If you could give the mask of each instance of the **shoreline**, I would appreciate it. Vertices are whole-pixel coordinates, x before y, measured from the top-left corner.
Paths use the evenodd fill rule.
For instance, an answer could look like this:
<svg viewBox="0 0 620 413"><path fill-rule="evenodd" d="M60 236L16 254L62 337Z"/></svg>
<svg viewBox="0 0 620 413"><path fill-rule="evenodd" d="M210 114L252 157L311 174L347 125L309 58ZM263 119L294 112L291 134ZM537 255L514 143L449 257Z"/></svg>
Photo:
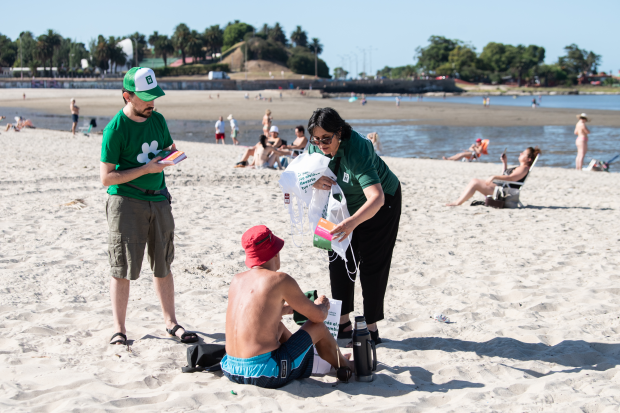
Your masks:
<svg viewBox="0 0 620 413"><path fill-rule="evenodd" d="M620 127L619 111L606 110L539 108L535 110L527 107L493 105L485 109L477 105L458 103L401 101L401 108L396 108L394 102L371 101L365 106L340 99L320 99L300 96L294 93L287 93L280 99L278 90L268 90L263 92L250 92L250 99L244 99L245 91L167 91L166 96L156 100L156 108L168 119L209 121L221 116L225 118L232 113L238 121L260 121L267 108L272 111L275 125L279 121L301 121L307 119L317 107L330 106L340 112L344 119L366 119L371 120L388 119L422 125L467 126L567 126L576 124L575 114L586 111L592 119L592 126ZM97 116L114 116L123 106L120 90L76 89L4 89L0 97L0 115L3 107L23 108L48 114L68 116L70 98L76 98L82 118ZM271 98L272 102L254 99L260 93L267 98ZM22 92L27 94L26 100L22 100Z"/></svg>

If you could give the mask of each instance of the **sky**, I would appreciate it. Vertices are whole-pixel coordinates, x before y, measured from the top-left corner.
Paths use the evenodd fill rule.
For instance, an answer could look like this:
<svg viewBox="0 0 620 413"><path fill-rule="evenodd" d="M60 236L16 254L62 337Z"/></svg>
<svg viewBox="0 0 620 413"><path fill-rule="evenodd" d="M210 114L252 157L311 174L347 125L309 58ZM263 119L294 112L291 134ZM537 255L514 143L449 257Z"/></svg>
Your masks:
<svg viewBox="0 0 620 413"><path fill-rule="evenodd" d="M153 0L126 4L59 0L51 8L48 1L29 0L27 18L20 19L4 18L0 27L0 32L13 39L26 29L38 36L50 28L63 35L85 43L99 35L120 36L138 31L147 35L157 30L160 34L172 34L176 25L182 23L201 32L210 25L217 24L224 26L230 21L239 20L260 28L265 23L271 25L278 21L288 36L300 24L310 38L318 37L324 47L323 58L331 69L343 65L347 71L373 73L387 65L391 67L414 64L415 48L427 46L431 34L470 42L479 53L488 42L544 46L546 50L546 63L553 63L563 54L565 46L574 43L581 48L603 56L599 71L620 71L620 48L615 30L620 14L620 1L600 0L594 3L572 0L524 0L519 2L473 1L469 2L446 0L441 2L341 0L301 2L276 0L262 1L172 1ZM2 7L4 16L25 15L21 3L12 1Z"/></svg>

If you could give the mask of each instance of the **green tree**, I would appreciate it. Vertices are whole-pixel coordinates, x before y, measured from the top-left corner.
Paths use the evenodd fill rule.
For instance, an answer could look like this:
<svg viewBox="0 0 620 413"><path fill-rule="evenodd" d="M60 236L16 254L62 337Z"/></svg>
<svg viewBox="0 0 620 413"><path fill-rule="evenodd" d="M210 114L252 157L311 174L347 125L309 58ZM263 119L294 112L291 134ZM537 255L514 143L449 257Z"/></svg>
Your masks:
<svg viewBox="0 0 620 413"><path fill-rule="evenodd" d="M135 49L137 45L137 49L138 50L134 50L134 58L133 56L134 63L132 64L136 64L135 61L137 55L137 65L139 65L140 61L144 60L146 49L147 51L148 45L145 35L138 32L136 32L126 37L132 40L132 45L134 49Z"/></svg>
<svg viewBox="0 0 620 413"><path fill-rule="evenodd" d="M33 32L26 31L20 33L20 37L15 40L15 42L17 49L17 58L14 64L17 67L30 67L29 64L31 60L36 59L36 41L32 33ZM23 55L23 63L21 60Z"/></svg>
<svg viewBox="0 0 620 413"><path fill-rule="evenodd" d="M308 47L312 52L317 54L318 55L322 54L323 50L323 46L318 38L312 38L312 40L309 46Z"/></svg>
<svg viewBox="0 0 620 413"><path fill-rule="evenodd" d="M167 57L173 54L175 49L173 44L167 35L161 35L156 31L149 37L148 41L153 47L154 53L156 57L162 57L164 62L164 66L167 66Z"/></svg>
<svg viewBox="0 0 620 413"><path fill-rule="evenodd" d="M510 64L510 70L517 76L518 86L521 86L522 76L531 69L540 64L544 61L545 53L545 48L534 45L530 45L526 47L522 45L514 46L508 45L506 51Z"/></svg>
<svg viewBox="0 0 620 413"><path fill-rule="evenodd" d="M295 47L299 47L303 48L307 47L308 43L308 39L307 34L301 27L302 26L297 26L295 30L296 31L293 31L290 37L292 42L294 43Z"/></svg>
<svg viewBox="0 0 620 413"><path fill-rule="evenodd" d="M341 67L337 67L333 69L334 77L334 78L339 79L346 79L348 72Z"/></svg>
<svg viewBox="0 0 620 413"><path fill-rule="evenodd" d="M72 72L76 68L81 69L81 59L88 59L88 52L85 47L84 43L72 42L70 47L69 60L69 67Z"/></svg>
<svg viewBox="0 0 620 413"><path fill-rule="evenodd" d="M110 46L107 39L103 36L99 35L97 39L91 47L91 53L94 63L93 61L95 67L99 67L103 71L109 69L109 62L111 58Z"/></svg>
<svg viewBox="0 0 620 413"><path fill-rule="evenodd" d="M17 59L17 43L12 42L10 38L4 35L0 34L0 66L6 66L10 67L14 64Z"/></svg>
<svg viewBox="0 0 620 413"><path fill-rule="evenodd" d="M188 53L194 58L194 63L200 60L204 60L203 43L202 36L196 30L192 30L188 38L187 43L187 49Z"/></svg>
<svg viewBox="0 0 620 413"><path fill-rule="evenodd" d="M173 43L176 49L180 51L182 56L182 62L184 66L186 63L186 59L187 45L191 32L187 25L183 23L177 25L174 32L173 37Z"/></svg>
<svg viewBox="0 0 620 413"><path fill-rule="evenodd" d="M567 81L567 74L560 66L553 64L555 65L540 65L537 72L542 85L546 87L555 85Z"/></svg>
<svg viewBox="0 0 620 413"><path fill-rule="evenodd" d="M510 64L506 51L506 45L501 43L489 42L483 49L479 57L484 69L492 71L495 73L502 73L508 71Z"/></svg>
<svg viewBox="0 0 620 413"><path fill-rule="evenodd" d="M433 71L443 64L448 63L450 52L460 45L464 45L462 41L455 39L449 39L442 36L431 36L428 40L430 44L424 48L420 47L416 48L416 56L417 62L416 66L421 69L427 71Z"/></svg>
<svg viewBox="0 0 620 413"><path fill-rule="evenodd" d="M235 44L239 42L244 40L246 33L254 33L254 27L248 24L240 22L240 21L236 19L234 23L229 23L224 30L223 37L223 45L222 50L224 51L231 47Z"/></svg>
<svg viewBox="0 0 620 413"><path fill-rule="evenodd" d="M268 33L268 39L282 44L282 45L286 46L287 42L287 39L285 34L282 28L278 22L276 22L273 28L270 29Z"/></svg>
<svg viewBox="0 0 620 413"><path fill-rule="evenodd" d="M114 36L110 36L107 43L109 51L108 50L109 55L109 59L111 63L114 67L112 68L115 73L118 66L124 66L127 62L128 56L118 44L119 40L114 38Z"/></svg>
<svg viewBox="0 0 620 413"><path fill-rule="evenodd" d="M205 30L203 37L204 37L205 45L209 51L210 54L220 53L222 52L224 31L220 27L219 25L213 25Z"/></svg>
<svg viewBox="0 0 620 413"><path fill-rule="evenodd" d="M52 72L52 62L54 55L55 51L60 47L62 41L62 37L57 33L51 29L48 29L48 32L42 35L37 38L37 45L38 57L44 62L49 62L49 71L50 77Z"/></svg>
<svg viewBox="0 0 620 413"><path fill-rule="evenodd" d="M287 66L295 73L300 74L311 75L315 75L315 65L314 54L309 53L306 48L306 52L297 52L290 56L287 62ZM324 78L330 78L328 65L321 59L317 59L318 76Z"/></svg>
<svg viewBox="0 0 620 413"><path fill-rule="evenodd" d="M245 41L248 48L248 57L250 60L254 59L258 59L281 62L283 63L287 62L288 56L285 48L281 43L270 40L266 40L261 37L256 36L252 37L251 34L246 34L246 39Z"/></svg>

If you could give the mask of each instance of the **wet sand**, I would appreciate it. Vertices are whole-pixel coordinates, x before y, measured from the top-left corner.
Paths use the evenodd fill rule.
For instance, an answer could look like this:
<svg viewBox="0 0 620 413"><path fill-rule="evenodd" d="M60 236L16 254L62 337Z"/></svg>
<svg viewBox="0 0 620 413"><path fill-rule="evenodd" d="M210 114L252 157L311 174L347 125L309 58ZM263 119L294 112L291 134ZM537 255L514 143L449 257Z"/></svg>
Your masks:
<svg viewBox="0 0 620 413"><path fill-rule="evenodd" d="M318 91L312 91L308 97L301 97L298 91L283 90L283 99L279 97L280 90L248 92L251 99L244 99L245 91L167 91L166 96L156 100L156 107L168 119L191 120L215 120L219 116L225 117L232 113L239 120L253 120L260 121L266 109L270 109L275 120L306 120L316 108L330 106L338 110L345 119L384 119L407 120L414 124L457 126L525 126L574 125L576 121L575 115L583 111L572 109L532 108L497 106L486 108L474 105L437 102L419 102L403 99L398 109L393 102L370 101L366 106L339 99L321 99ZM81 116L113 116L123 105L120 91L91 89L0 89L0 116L3 107L23 107L51 114L69 115L69 99L75 97L81 109ZM595 126L620 127L620 116L618 111L586 110ZM272 102L253 99L259 93L272 98ZM27 97L26 101L21 98L24 92Z"/></svg>

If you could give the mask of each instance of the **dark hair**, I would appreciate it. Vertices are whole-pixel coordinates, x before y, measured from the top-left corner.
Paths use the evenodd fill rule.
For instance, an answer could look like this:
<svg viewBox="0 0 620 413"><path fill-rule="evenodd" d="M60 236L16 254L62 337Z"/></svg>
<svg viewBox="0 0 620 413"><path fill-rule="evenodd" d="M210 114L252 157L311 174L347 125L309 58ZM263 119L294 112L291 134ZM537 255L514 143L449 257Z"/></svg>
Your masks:
<svg viewBox="0 0 620 413"><path fill-rule="evenodd" d="M265 135L261 135L259 139L260 143L264 149L265 147L266 149L266 145L267 137Z"/></svg>
<svg viewBox="0 0 620 413"><path fill-rule="evenodd" d="M126 90L123 86L122 88L122 94L127 93L131 96L132 96L136 93ZM123 100L126 105L127 102L124 97L123 95Z"/></svg>
<svg viewBox="0 0 620 413"><path fill-rule="evenodd" d="M305 129L303 125L299 125L294 129L296 129L300 132L305 134Z"/></svg>
<svg viewBox="0 0 620 413"><path fill-rule="evenodd" d="M314 111L308 122L308 131L312 137L314 128L318 126L328 132L335 133L340 133L340 140L347 140L350 138L352 129L350 125L340 117L337 111L332 108L327 107L325 108L320 108Z"/></svg>
<svg viewBox="0 0 620 413"><path fill-rule="evenodd" d="M527 148L529 153L528 156L529 162L529 166L531 166L537 156L541 154L541 150L540 150L537 145L536 147L529 147Z"/></svg>

